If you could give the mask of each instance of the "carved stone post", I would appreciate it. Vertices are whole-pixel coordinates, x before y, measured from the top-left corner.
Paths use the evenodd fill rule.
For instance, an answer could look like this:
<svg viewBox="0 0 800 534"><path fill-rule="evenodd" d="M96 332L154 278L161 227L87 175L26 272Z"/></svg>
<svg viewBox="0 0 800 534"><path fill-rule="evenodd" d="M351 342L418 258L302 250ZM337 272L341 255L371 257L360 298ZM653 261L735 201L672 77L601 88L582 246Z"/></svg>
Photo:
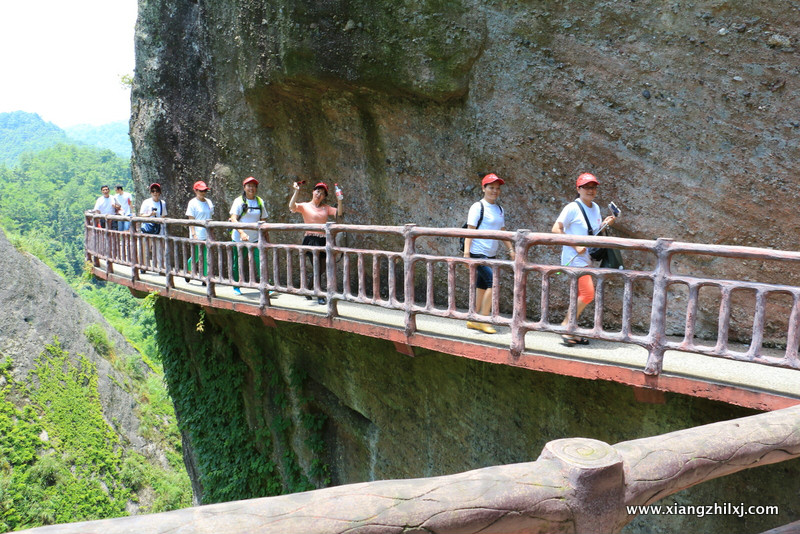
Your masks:
<svg viewBox="0 0 800 534"><path fill-rule="evenodd" d="M568 508L572 513L576 534L587 533L609 533L618 532L624 525L624 509L625 487L623 459L612 446L597 440L585 438L572 438L552 441L546 444L539 460L550 460L561 464L561 472L567 483L564 498Z"/></svg>
<svg viewBox="0 0 800 534"><path fill-rule="evenodd" d="M670 274L670 266L671 256L669 249L673 239L658 238L655 248L657 259L653 283L653 292L651 318L648 345L649 353L644 374L657 375L662 371L666 337L665 333L667 302L668 278Z"/></svg>

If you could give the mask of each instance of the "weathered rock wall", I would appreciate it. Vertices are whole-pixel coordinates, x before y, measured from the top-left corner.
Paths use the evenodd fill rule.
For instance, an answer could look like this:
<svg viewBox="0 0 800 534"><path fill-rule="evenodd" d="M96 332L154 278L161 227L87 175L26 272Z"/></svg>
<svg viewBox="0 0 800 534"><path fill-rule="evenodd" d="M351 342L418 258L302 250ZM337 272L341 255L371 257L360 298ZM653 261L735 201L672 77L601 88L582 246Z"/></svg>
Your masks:
<svg viewBox="0 0 800 534"><path fill-rule="evenodd" d="M195 179L209 181L220 220L247 175L258 176L272 221L300 220L286 209L292 178L340 182L346 191L347 222L459 227L470 204L480 196L478 177L491 170L508 180L503 195L508 227L548 231L560 208L575 196L574 177L581 171L595 172L603 183L600 204L615 200L624 210L617 235L790 249L795 247L800 221L791 204L800 187L793 174L800 152L797 33L798 5L793 1L547 2L456 0L441 2L305 0L217 2L148 0L140 2L133 104L134 177L142 199L150 182L162 182L172 214L182 214ZM799 272L785 266L701 261L683 258L687 272L795 283ZM697 332L714 335L718 310L712 297L700 307ZM541 248L533 256L544 262L557 262L557 250ZM454 243L431 242L433 253L456 253ZM636 268L651 260L630 254L627 265ZM684 318L677 313L671 323L681 328ZM779 302L775 308L786 312L791 303ZM749 319L734 311L734 322Z"/></svg>
<svg viewBox="0 0 800 534"><path fill-rule="evenodd" d="M603 183L599 201L616 201L624 210L617 235L793 249L800 221L791 204L800 187L792 172L799 155L797 4L791 1L573 1L538 3L511 0L387 1L240 0L236 2L140 0L132 126L135 189L144 197L149 182L162 182L172 215L182 213L195 179L208 180L222 220L244 177L256 175L272 221L300 220L286 209L294 178L339 182L345 189L349 223L460 226L471 203L479 197L478 177L492 170L507 180L503 195L508 227L548 231L561 207L575 196L574 177L582 171L595 172ZM435 354L407 361L370 341L313 329L313 346L306 327L280 326L280 337L257 329L250 319L207 317L212 333L245 355L250 342L275 349L254 360L239 355L233 376L249 376L250 387L231 400L255 426L281 412L263 392L258 361L274 358L279 369L298 359L307 366L318 409L329 415L326 439L333 483L391 476L422 476L535 457L547 439L588 434L610 443L736 415L740 411L696 400L673 398L666 407L634 406L623 387L492 367ZM795 283L798 272L771 266L688 259L683 268L689 272ZM179 305L162 309L168 325L180 324L178 315L192 315L177 342L193 348L176 352L196 361L181 370L199 381L206 349L189 343L198 316ZM779 474L752 485L730 476L702 502L763 488L787 488ZM272 467L283 471L276 484L297 488L297 465L308 471L309 459L296 447L298 462L283 464L284 443ZM702 305L697 332L716 332L714 302ZM433 253L455 253L454 243L430 243ZM371 377L387 365L404 380ZM536 250L540 261L557 262L557 250ZM200 452L201 473L217 460ZM247 456L258 464L259 454L274 454L261 447ZM185 418L193 414L191 405L178 405ZM476 387L482 388L476 396L459 394ZM777 303L778 316L792 303ZM631 267L647 261L634 255Z"/></svg>
<svg viewBox="0 0 800 534"><path fill-rule="evenodd" d="M206 502L254 497L294 489L382 479L438 476L486 466L533 461L548 441L565 437L586 437L614 443L749 415L753 411L702 399L669 394L664 405L637 403L630 388L616 383L584 380L481 362L423 350L413 358L397 353L391 342L315 327L280 322L277 328L265 328L258 318L224 311L203 315L199 307L160 299L157 309L166 374L197 471L197 488ZM779 516L642 516L626 532L759 532L800 518L800 463L795 460L727 476L678 493L660 504L707 505L725 502L780 506Z"/></svg>

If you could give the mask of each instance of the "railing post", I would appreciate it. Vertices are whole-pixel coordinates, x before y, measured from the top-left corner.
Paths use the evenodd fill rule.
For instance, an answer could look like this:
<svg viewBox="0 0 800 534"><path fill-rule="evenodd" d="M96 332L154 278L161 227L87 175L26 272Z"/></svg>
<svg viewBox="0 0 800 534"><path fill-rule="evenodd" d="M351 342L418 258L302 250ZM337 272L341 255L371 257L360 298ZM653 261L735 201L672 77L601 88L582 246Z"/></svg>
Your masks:
<svg viewBox="0 0 800 534"><path fill-rule="evenodd" d="M515 259L513 265L514 273L513 304L511 328L511 341L510 350L513 357L518 358L525 349L525 344L524 339L526 334L526 330L523 326L526 316L527 286L525 267L527 252L527 235L531 232L527 229L520 229L516 233L513 239L513 243L515 254Z"/></svg>
<svg viewBox="0 0 800 534"><path fill-rule="evenodd" d="M214 275L214 250L210 247L211 239L211 235L213 228L208 227L208 221L204 220L202 223L206 230L206 236L205 241L207 264L207 273L206 277L207 289L206 293L208 298L212 298L216 296L215 291L215 285L213 281ZM202 254L200 254L201 258L199 258L201 262L201 273L202 271Z"/></svg>
<svg viewBox="0 0 800 534"><path fill-rule="evenodd" d="M327 285L326 293L327 313L328 317L334 317L338 315L338 310L337 305L333 298L334 293L336 289L336 264L334 252L335 244L335 234L332 233L331 227L333 223L327 221L325 225L326 246L325 244L326 256L326 271Z"/></svg>
<svg viewBox="0 0 800 534"><path fill-rule="evenodd" d="M174 288L174 277L173 266L175 265L174 256L174 250L171 245L169 227L166 223L162 223L163 231L164 231L163 238L162 253L164 258L165 274L165 287L168 295Z"/></svg>
<svg viewBox="0 0 800 534"><path fill-rule="evenodd" d="M588 438L569 438L555 440L547 443L539 458L553 463L558 466L566 486L562 497L565 509L570 510L575 532L579 534L619 532L625 524L625 474L622 456L610 445L604 442Z"/></svg>
<svg viewBox="0 0 800 534"><path fill-rule="evenodd" d="M403 229L404 247L402 255L404 264L404 325L406 338L410 336L417 330L415 313L413 311L413 307L415 299L414 284L414 265L413 258L415 254L415 239L411 232L416 224L406 224Z"/></svg>
<svg viewBox="0 0 800 534"><path fill-rule="evenodd" d="M138 256L138 248L135 237L135 231L136 223L131 218L128 229L129 235L131 266L131 280L134 282L139 279Z"/></svg>
<svg viewBox="0 0 800 534"><path fill-rule="evenodd" d="M268 273L266 244L268 241L265 236L267 231L263 225L259 223L258 239L259 269L259 278L260 307L262 312L270 307L269 290L267 286L268 282Z"/></svg>
<svg viewBox="0 0 800 534"><path fill-rule="evenodd" d="M651 375L659 375L663 366L663 358L665 350L666 335L665 331L666 327L667 293L670 271L671 254L670 249L673 239L659 238L654 248L657 258L653 282L653 292L650 328L647 345L649 352L644 374Z"/></svg>

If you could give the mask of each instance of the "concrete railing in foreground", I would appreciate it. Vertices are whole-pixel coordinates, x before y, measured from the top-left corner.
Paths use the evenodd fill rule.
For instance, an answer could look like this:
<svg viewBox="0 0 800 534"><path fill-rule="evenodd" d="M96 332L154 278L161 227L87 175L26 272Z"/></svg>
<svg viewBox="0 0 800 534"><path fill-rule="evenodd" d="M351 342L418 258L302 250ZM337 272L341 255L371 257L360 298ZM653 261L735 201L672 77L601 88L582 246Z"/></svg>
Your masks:
<svg viewBox="0 0 800 534"><path fill-rule="evenodd" d="M214 298L216 285L232 285L259 290L261 314L270 315L270 291L327 298L326 316L337 317L337 301L354 302L403 311L406 337L416 332L416 315L421 314L464 320L485 321L511 328L510 353L517 358L525 349L525 333L535 331L569 334L642 346L649 352L644 373L657 376L662 371L664 352L673 350L800 370L800 287L784 284L708 278L672 273L675 257L704 256L710 261L726 258L800 266L800 253L754 248L629 239L535 233L525 230L506 232L440 228L339 225L257 224L109 216L86 213L86 257L97 266L102 259L111 273L115 264L131 266L131 279L136 282L144 269L165 275L167 292L173 289L175 276L206 282L207 297ZM622 270L566 267L536 262L537 246L586 245L615 248L649 257L652 270ZM443 255L432 251L453 249L457 238L466 236L511 240L516 252L516 260L482 260ZM716 342L709 347L695 336L701 291L710 290L720 293ZM493 302L489 316L478 313L474 292L469 293L466 309L456 307L458 292L474 286L479 265L488 265L494 273ZM577 279L586 274L593 276L596 287L593 328L579 327L576 317ZM603 318L608 287L621 286L621 324L618 331L605 329ZM568 325L551 322L554 281L565 280L569 293ZM634 316L635 284L653 286L647 300L650 322L646 332L635 329ZM270 241L268 236L280 233L297 235L310 229L326 234L327 246L316 247ZM736 351L729 343L733 315L752 317L748 350ZM781 357L763 350L767 320L779 321L786 349ZM347 233L354 241L368 242L370 236L380 236L382 242L397 242L396 250L381 250L337 245L337 236ZM682 340L667 339L667 309L686 318ZM213 239L236 228L258 230L258 242L235 242ZM209 236L204 242L184 237L188 225L207 227ZM777 318L768 314L768 299L782 297L790 301ZM145 222L160 222L164 232L156 235L142 233L140 226ZM111 230L105 220L133 220L128 231ZM257 271L255 262L233 261L246 255L260 259ZM209 270L204 274L201 259L204 248ZM447 304L435 301L444 288ZM311 255L313 269L306 269L305 255ZM447 288L436 287L445 279ZM501 311L509 302L511 310Z"/></svg>
<svg viewBox="0 0 800 534"><path fill-rule="evenodd" d="M29 531L38 534L206 533L223 534L332 534L479 533L483 534L548 533L616 533L641 511L637 507L652 504L683 489L742 470L800 457L800 406L612 445L582 437L549 442L536 462L485 468L459 474L425 479L377 481L336 487L296 494L203 506L157 514L45 527Z"/></svg>

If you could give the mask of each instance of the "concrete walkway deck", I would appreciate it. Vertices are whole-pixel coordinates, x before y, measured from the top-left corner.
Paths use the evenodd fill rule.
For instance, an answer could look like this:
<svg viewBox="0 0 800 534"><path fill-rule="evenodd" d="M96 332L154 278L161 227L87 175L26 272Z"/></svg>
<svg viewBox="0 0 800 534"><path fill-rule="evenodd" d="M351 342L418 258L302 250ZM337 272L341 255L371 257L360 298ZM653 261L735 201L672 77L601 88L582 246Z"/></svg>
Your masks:
<svg viewBox="0 0 800 534"><path fill-rule="evenodd" d="M664 402L663 391L702 397L762 410L772 410L800 404L800 371L685 352L666 351L662 373L656 377L643 374L648 352L638 345L592 340L589 345L565 346L559 335L547 332L527 332L525 339L525 351L516 359L509 350L511 338L509 329L501 326L491 335L466 328L463 321L419 314L417 318L417 331L408 337L404 333L404 312L376 306L337 301L338 317L327 317L328 307L298 295L279 293L272 295L269 309L260 310L260 296L257 290L244 288L241 296L235 294L230 286L215 285L216 298L208 299L204 285L197 281L186 282L175 276L175 287L165 296L205 306L232 310L262 316L268 325L276 321L289 321L328 327L393 341L398 350L412 356L417 347L480 360L589 379L611 380L632 386L638 400L646 402ZM139 291L155 291L164 294L165 277L151 273L142 274L139 281L131 281L131 268L115 264L109 275L103 262L93 270L97 276Z"/></svg>

